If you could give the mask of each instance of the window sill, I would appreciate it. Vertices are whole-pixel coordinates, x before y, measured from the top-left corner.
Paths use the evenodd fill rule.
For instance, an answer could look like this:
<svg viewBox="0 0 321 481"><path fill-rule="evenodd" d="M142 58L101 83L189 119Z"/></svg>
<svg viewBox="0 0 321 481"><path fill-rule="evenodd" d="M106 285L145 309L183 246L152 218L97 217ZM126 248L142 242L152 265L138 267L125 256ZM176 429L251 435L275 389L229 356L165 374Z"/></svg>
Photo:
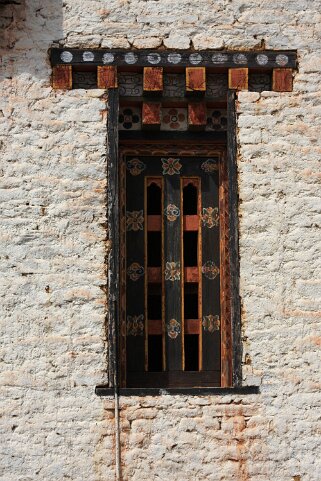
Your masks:
<svg viewBox="0 0 321 481"><path fill-rule="evenodd" d="M181 388L120 388L118 391L119 396L129 397L132 396L151 396L174 395L195 395L199 396L214 395L244 395L259 394L260 390L258 386L243 386L241 387L229 387L225 388L219 387ZM114 396L114 388L103 386L96 386L95 391L96 395L101 396Z"/></svg>

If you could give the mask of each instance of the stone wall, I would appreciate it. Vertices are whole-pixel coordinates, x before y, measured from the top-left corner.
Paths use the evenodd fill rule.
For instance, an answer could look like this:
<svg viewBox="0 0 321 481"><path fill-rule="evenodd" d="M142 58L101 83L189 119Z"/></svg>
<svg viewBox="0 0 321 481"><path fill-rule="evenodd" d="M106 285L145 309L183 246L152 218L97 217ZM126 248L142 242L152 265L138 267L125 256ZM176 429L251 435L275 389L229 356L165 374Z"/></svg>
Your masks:
<svg viewBox="0 0 321 481"><path fill-rule="evenodd" d="M105 191L108 154L106 150L106 118L109 103L103 90L52 91L48 50L51 46L88 47L248 48L298 49L299 66L292 93L239 93L238 104L241 282L244 357L244 384L259 385L262 394L245 396L173 396L121 398L122 466L124 480L231 481L321 481L320 287L319 186L321 67L320 38L321 5L319 0L254 1L228 0L191 0L176 4L171 0L132 0L89 1L9 0L0 2L1 94L0 118L1 182L1 386L1 448L0 477L6 481L61 480L109 481L115 479L113 400L98 398L94 393L95 384L106 382L106 274L105 257L107 252Z"/></svg>

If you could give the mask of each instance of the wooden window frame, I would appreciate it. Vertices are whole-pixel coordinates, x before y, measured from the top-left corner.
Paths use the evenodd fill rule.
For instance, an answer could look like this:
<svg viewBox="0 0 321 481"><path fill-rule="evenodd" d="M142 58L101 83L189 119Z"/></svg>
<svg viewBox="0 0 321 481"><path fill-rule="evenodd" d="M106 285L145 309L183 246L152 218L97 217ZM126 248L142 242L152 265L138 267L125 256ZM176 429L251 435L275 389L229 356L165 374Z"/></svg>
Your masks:
<svg viewBox="0 0 321 481"><path fill-rule="evenodd" d="M220 247L228 250L229 254L228 272L223 279L228 275L230 290L230 300L225 299L229 306L231 323L229 328L222 328L222 352L221 356L223 360L221 372L221 388L241 387L242 381L241 309L239 291L239 263L238 240L238 200L237 177L237 158L235 96L235 92L230 90L227 97L227 112L228 120L226 150L226 169L224 181L228 195L228 211L228 244ZM107 123L107 136L109 157L108 168L108 184L107 195L108 209L107 213L109 230L108 279L108 320L107 324L108 344L108 358L109 386L116 389L126 386L120 372L124 351L120 343L121 316L120 303L121 290L119 261L125 254L121 252L120 235L120 220L119 197L123 192L119 183L119 173L120 165L118 125L119 98L117 89L110 89L108 93L109 112ZM162 146L166 151L177 148L178 143L169 147L168 142ZM136 150L127 146L121 150L121 155ZM202 147L210 151L210 141L204 140ZM215 148L211 147L217 152L217 143ZM132 145L138 142L132 141Z"/></svg>

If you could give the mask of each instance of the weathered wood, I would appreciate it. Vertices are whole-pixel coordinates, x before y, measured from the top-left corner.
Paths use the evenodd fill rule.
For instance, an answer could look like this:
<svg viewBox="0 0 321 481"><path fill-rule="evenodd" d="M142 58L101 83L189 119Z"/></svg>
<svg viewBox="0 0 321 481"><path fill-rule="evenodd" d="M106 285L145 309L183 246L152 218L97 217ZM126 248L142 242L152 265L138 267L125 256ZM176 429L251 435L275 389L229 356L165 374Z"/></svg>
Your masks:
<svg viewBox="0 0 321 481"><path fill-rule="evenodd" d="M186 67L186 92L190 94L193 93L198 93L198 94L202 93L204 94L206 90L206 67Z"/></svg>
<svg viewBox="0 0 321 481"><path fill-rule="evenodd" d="M280 69L273 69L272 83L272 87L273 91L280 92L291 92L293 89L293 76L292 69L282 69L278 68Z"/></svg>
<svg viewBox="0 0 321 481"><path fill-rule="evenodd" d="M236 128L236 116L235 103L236 97L235 92L229 91L227 101L228 130L227 147L227 169L229 196L229 239L230 261L231 308L232 330L233 373L233 386L240 386L242 382L242 351L241 328L241 309L239 287L239 257L238 234L238 190L237 167L237 151Z"/></svg>
<svg viewBox="0 0 321 481"><path fill-rule="evenodd" d="M160 128L161 120L161 105L160 103L152 102L144 102L142 108L142 123L143 127L158 128Z"/></svg>
<svg viewBox="0 0 321 481"><path fill-rule="evenodd" d="M218 171L214 170L210 172L202 170L201 180L202 190L202 218L201 231L202 245L201 249L202 253L202 311L201 315L202 321L202 342L203 364L203 370L213 370L221 358L220 339L220 266L219 233L218 209L219 203L219 178Z"/></svg>
<svg viewBox="0 0 321 481"><path fill-rule="evenodd" d="M190 129L200 129L204 127L205 127L207 120L207 116L206 103L204 102L192 102L188 104L188 124Z"/></svg>
<svg viewBox="0 0 321 481"><path fill-rule="evenodd" d="M128 378L127 387L161 387L165 388L170 387L195 387L206 386L211 387L216 386L220 387L220 369L218 365L216 370L210 371L187 371L175 370L163 372L132 372L128 374Z"/></svg>
<svg viewBox="0 0 321 481"><path fill-rule="evenodd" d="M57 65L53 67L52 76L52 87L55 89L71 89L72 87L72 66L68 65Z"/></svg>
<svg viewBox="0 0 321 481"><path fill-rule="evenodd" d="M117 67L109 66L98 66L97 69L97 88L102 89L117 88L118 85L117 80Z"/></svg>
<svg viewBox="0 0 321 481"><path fill-rule="evenodd" d="M143 82L143 87L144 93L149 94L161 94L163 87L163 67L144 67Z"/></svg>
<svg viewBox="0 0 321 481"><path fill-rule="evenodd" d="M166 340L166 366L168 371L176 371L181 370L183 366L182 349L182 301L181 280L182 276L181 253L181 224L177 218L174 222L167 215L164 222L164 249L165 279L165 300ZM175 173L174 170L167 170L166 164L174 159L170 159L163 158L164 188L164 200L165 206L172 205L179 207L181 210L180 199L180 181L179 170L181 166L180 162Z"/></svg>
<svg viewBox="0 0 321 481"><path fill-rule="evenodd" d="M229 69L228 75L228 79L229 89L236 90L248 90L248 68L235 68L233 69Z"/></svg>
<svg viewBox="0 0 321 481"><path fill-rule="evenodd" d="M216 67L225 68L238 67L258 68L261 70L268 70L281 67L296 68L297 60L297 55L296 51L264 51L260 50L256 51L219 51L212 50L196 52L192 52L188 50L175 52L171 51L139 50L132 51L128 50L90 49L52 48L51 51L51 61L52 65L61 64L63 63L77 65L107 65L138 66L142 67L146 66L169 67L191 67L195 66L200 67Z"/></svg>
<svg viewBox="0 0 321 481"><path fill-rule="evenodd" d="M232 386L232 353L231 330L231 300L230 277L230 260L229 237L229 214L228 191L228 184L226 162L224 157L219 164L220 185L219 190L220 236L220 257L221 261L220 268L220 279L221 317L221 383L222 387Z"/></svg>
<svg viewBox="0 0 321 481"><path fill-rule="evenodd" d="M107 328L109 352L108 353L109 361L108 365L109 373L109 382L112 387L119 388L119 358L118 354L119 350L119 258L120 252L119 245L119 196L118 135L118 122L119 100L117 89L108 91L108 105L109 113L107 117L108 168L107 175L107 208L108 236L111 247L108 258L108 324Z"/></svg>

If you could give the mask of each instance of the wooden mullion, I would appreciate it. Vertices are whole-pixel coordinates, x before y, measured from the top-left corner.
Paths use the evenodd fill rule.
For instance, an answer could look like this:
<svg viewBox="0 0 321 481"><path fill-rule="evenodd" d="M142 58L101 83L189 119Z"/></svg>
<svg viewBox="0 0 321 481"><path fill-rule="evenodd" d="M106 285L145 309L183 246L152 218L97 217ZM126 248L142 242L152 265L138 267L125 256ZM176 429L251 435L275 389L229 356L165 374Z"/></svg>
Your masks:
<svg viewBox="0 0 321 481"><path fill-rule="evenodd" d="M144 371L146 367L146 308L145 275L141 275L136 279L132 279L127 274L126 303L127 307L126 312L127 374L131 371ZM135 175L127 168L126 209L126 219L127 223L126 244L127 269L134 264L143 267L145 272L146 267L144 247L145 245L146 226L145 185L143 174ZM136 221L131 222L131 219L139 219Z"/></svg>
<svg viewBox="0 0 321 481"><path fill-rule="evenodd" d="M165 286L165 307L166 331L166 356L167 364L166 366L168 371L176 371L182 369L182 326L181 303L181 250L180 243L181 231L179 218L173 221L164 218L164 240ZM165 208L170 204L180 207L180 179L178 174L164 176L164 192ZM165 274L172 269L172 273L168 275Z"/></svg>
<svg viewBox="0 0 321 481"><path fill-rule="evenodd" d="M218 170L211 172L203 172L201 177L202 185L202 299L203 303L202 322L202 340L203 362L203 371L217 369L220 364L220 279L219 271L220 265L219 234L218 209L218 195L219 181Z"/></svg>

